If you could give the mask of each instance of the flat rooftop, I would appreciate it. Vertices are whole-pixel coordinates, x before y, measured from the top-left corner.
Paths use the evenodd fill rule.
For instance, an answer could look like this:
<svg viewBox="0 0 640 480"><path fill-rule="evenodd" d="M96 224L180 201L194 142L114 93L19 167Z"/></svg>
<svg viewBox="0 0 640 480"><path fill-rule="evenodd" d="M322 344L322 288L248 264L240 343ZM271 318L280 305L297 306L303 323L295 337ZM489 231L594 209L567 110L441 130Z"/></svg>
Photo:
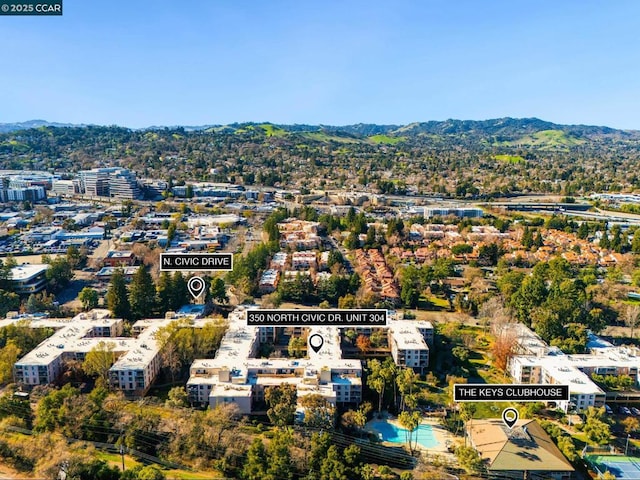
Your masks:
<svg viewBox="0 0 640 480"><path fill-rule="evenodd" d="M10 279L14 281L24 282L32 279L44 272L49 268L49 264L23 264L12 268L10 275Z"/></svg>

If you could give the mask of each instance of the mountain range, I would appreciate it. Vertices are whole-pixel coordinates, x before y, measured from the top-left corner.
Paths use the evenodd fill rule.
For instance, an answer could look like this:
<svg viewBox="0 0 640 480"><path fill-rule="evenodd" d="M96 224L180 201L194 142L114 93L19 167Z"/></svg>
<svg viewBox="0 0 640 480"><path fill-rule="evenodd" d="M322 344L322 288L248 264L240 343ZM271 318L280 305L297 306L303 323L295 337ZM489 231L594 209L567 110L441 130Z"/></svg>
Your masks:
<svg viewBox="0 0 640 480"><path fill-rule="evenodd" d="M362 123L342 126L297 124L288 125L249 122L224 125L178 126L165 127L161 126L153 126L142 129L151 131L168 129L173 130L219 132L229 133L251 129L263 129L268 136L281 136L287 133L322 132L329 134L358 137L388 136L396 139L424 135L486 137L494 137L499 141L511 141L530 136L531 143L541 140L554 140L567 144L578 142L582 139L592 139L600 137L640 138L640 131L632 130L621 130L603 126L557 124L535 118L504 118L481 120L454 120L418 122L402 125L383 125ZM90 125L53 122L42 120L30 120L25 122L7 123L0 123L0 134L43 127L86 127ZM542 138L538 138L543 131Z"/></svg>

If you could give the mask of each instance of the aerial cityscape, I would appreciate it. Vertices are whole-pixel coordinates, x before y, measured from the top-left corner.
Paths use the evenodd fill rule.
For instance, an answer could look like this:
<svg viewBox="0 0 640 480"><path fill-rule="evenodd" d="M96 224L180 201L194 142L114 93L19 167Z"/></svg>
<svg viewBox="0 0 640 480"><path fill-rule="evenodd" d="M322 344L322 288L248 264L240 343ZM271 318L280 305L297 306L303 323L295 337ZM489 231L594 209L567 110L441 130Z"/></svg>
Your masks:
<svg viewBox="0 0 640 480"><path fill-rule="evenodd" d="M256 480L535 480L640 479L640 147L636 77L638 39L633 29L640 7L629 0L610 5L541 2L556 15L551 18L509 3L437 2L308 3L194 2L187 12L176 3L139 1L124 14L126 2L0 2L0 40L30 52L6 51L7 74L0 78L0 431L0 479L102 480L225 479Z"/></svg>

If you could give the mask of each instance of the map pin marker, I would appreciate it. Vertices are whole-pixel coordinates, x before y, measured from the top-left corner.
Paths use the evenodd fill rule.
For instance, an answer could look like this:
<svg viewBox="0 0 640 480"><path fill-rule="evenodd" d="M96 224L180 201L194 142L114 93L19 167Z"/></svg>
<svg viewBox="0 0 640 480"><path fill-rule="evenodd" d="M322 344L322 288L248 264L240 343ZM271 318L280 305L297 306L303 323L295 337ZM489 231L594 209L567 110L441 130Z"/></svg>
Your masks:
<svg viewBox="0 0 640 480"><path fill-rule="evenodd" d="M518 411L514 408L506 408L502 413L502 419L506 426L510 429L515 425L519 417Z"/></svg>
<svg viewBox="0 0 640 480"><path fill-rule="evenodd" d="M324 342L324 340L322 336L318 334L314 334L309 337L309 344L313 350L317 353L318 353L322 346Z"/></svg>
<svg viewBox="0 0 640 480"><path fill-rule="evenodd" d="M205 290L205 281L201 277L195 276L189 279L187 283L187 287L190 293L196 301Z"/></svg>

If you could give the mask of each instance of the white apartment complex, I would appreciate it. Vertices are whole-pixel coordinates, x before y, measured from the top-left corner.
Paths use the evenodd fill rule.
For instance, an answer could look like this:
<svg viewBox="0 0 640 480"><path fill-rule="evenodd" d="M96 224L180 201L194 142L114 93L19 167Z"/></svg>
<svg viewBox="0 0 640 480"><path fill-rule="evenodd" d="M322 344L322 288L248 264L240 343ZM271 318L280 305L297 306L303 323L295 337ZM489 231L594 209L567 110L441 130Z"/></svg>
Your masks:
<svg viewBox="0 0 640 480"><path fill-rule="evenodd" d="M30 328L54 328L55 333L16 362L14 368L14 376L16 383L31 386L49 384L55 382L63 372L67 360L83 361L86 355L102 341L112 344L117 359L109 371L109 381L112 387L122 390L126 395L141 396L146 393L158 374L161 367L159 346L155 339L156 332L162 327L167 326L175 318L140 320L133 325L133 330L137 337L122 337L124 320L110 318L110 311L103 309L95 309L89 312L82 313L70 319L60 319L37 316L14 316L0 321L0 328L9 324L27 321ZM194 319L191 324L197 328L203 327L208 319ZM198 312L188 316L197 316Z"/></svg>
<svg viewBox="0 0 640 480"><path fill-rule="evenodd" d="M264 392L267 387L288 383L296 386L298 398L312 394L320 394L331 404L359 404L362 399L362 361L355 359L342 359L340 327L318 326L295 329L299 334L306 330L307 339L314 334L320 334L325 342L317 353L309 347L305 359L273 359L255 358L261 343L274 342L277 327L261 327L247 326L245 315L247 308L258 308L241 306L229 315L229 328L214 359L199 359L192 364L187 385L190 400L193 404L214 406L226 403L236 403L242 413L249 414L264 401ZM392 355L398 365L422 370L429 364L429 344L433 339L433 327L430 323L399 320L392 317L388 326L392 343ZM371 333L371 327L356 330Z"/></svg>
<svg viewBox="0 0 640 480"><path fill-rule="evenodd" d="M335 327L310 327L308 334L320 333L324 339L322 349L317 353L310 348L306 359L265 359L255 358L261 342L275 340L275 327L261 327L247 326L245 315L246 307L241 306L229 315L229 328L214 359L198 359L192 364L187 385L190 401L195 404L213 406L232 402L237 404L241 412L247 414L255 411L255 406L264 400L265 388L286 383L295 384L299 398L311 394L320 394L331 404L360 403L362 396L362 363L358 360L342 359L339 330Z"/></svg>
<svg viewBox="0 0 640 480"><path fill-rule="evenodd" d="M605 404L606 393L591 379L590 374L621 376L626 374L633 379L635 386L639 384L640 357L636 349L625 347L615 347L607 344L593 345L589 354L565 354L555 347L550 347L538 336L522 324L513 324L508 329L516 332L519 355L514 356L509 363L509 373L517 383L527 383L560 384L569 385L570 401L558 402L557 406L566 412L573 408L578 411L586 410L589 406L600 407Z"/></svg>

